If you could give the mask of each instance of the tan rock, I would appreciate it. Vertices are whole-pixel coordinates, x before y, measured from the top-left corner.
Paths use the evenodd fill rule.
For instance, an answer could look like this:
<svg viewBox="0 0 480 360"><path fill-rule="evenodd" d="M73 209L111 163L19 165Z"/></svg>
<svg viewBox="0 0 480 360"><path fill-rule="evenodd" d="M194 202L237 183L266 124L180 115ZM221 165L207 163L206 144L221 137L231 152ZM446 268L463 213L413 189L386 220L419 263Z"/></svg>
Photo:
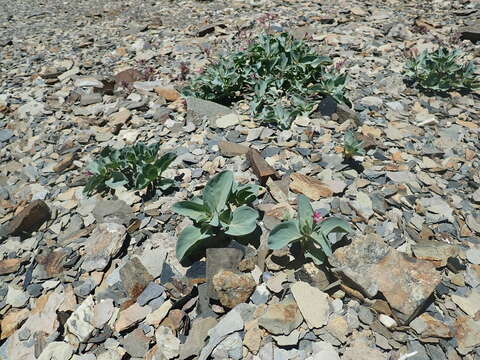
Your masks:
<svg viewBox="0 0 480 360"><path fill-rule="evenodd" d="M151 313L146 316L146 321L145 321L148 325L157 326L160 324L167 315L173 305L170 300L166 300L158 309Z"/></svg>
<svg viewBox="0 0 480 360"><path fill-rule="evenodd" d="M322 198L327 198L333 196L333 191L325 184L319 180L315 178L298 173L295 173L290 176L291 181L290 185L290 189L294 192L303 194L312 200L316 201Z"/></svg>
<svg viewBox="0 0 480 360"><path fill-rule="evenodd" d="M251 320L245 324L245 333L243 341L243 345L248 348L249 351L254 354L257 354L260 348L261 343L263 336L263 330L259 328L258 324L258 320Z"/></svg>
<svg viewBox="0 0 480 360"><path fill-rule="evenodd" d="M294 300L284 300L283 302L275 304L268 305L267 310L263 315L258 318L258 324L270 333L274 335L288 335L291 331L295 329L303 322L303 318L298 306L297 305Z"/></svg>
<svg viewBox="0 0 480 360"><path fill-rule="evenodd" d="M329 316L331 312L328 293L327 294L305 282L299 281L293 284L290 289L301 312L307 324L310 329L322 327L327 324Z"/></svg>
<svg viewBox="0 0 480 360"><path fill-rule="evenodd" d="M13 273L19 270L21 264L29 260L26 258L12 258L8 259L0 260L0 276L8 274Z"/></svg>
<svg viewBox="0 0 480 360"><path fill-rule="evenodd" d="M50 219L51 213L49 208L44 201L40 200L34 200L15 216L12 221L8 224L7 229L7 234L15 236L26 235L38 230L44 223Z"/></svg>
<svg viewBox="0 0 480 360"><path fill-rule="evenodd" d="M20 310L12 309L4 316L0 323L0 341L8 337L21 325L23 321L27 319L30 313L28 309L25 308Z"/></svg>
<svg viewBox="0 0 480 360"><path fill-rule="evenodd" d="M457 350L463 355L464 355L480 344L480 321L475 321L469 317L463 316L456 319L455 328L455 339L457 340L458 346Z"/></svg>
<svg viewBox="0 0 480 360"><path fill-rule="evenodd" d="M150 314L151 308L148 306L141 307L138 303L134 303L134 304L122 311L120 311L119 315L115 323L115 331L119 332L129 328L134 325L145 319L146 316Z"/></svg>
<svg viewBox="0 0 480 360"><path fill-rule="evenodd" d="M156 87L155 89L154 87L155 94L156 93L164 98L168 101L174 101L178 100L181 96L181 94L176 90L172 87Z"/></svg>
<svg viewBox="0 0 480 360"><path fill-rule="evenodd" d="M227 270L223 270L215 275L213 278L213 284L216 292L222 305L228 308L232 308L241 303L247 302L250 296L256 288L256 282L250 274L243 274L245 273L238 274Z"/></svg>

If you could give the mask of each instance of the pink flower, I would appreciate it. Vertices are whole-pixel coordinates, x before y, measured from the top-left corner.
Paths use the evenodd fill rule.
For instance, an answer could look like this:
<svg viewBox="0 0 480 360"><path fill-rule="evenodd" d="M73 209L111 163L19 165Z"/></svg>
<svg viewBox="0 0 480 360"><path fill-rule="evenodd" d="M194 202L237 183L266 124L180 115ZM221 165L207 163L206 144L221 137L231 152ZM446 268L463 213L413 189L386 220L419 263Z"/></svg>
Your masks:
<svg viewBox="0 0 480 360"><path fill-rule="evenodd" d="M316 225L317 224L323 221L323 218L320 212L319 211L315 211L313 215L313 221Z"/></svg>

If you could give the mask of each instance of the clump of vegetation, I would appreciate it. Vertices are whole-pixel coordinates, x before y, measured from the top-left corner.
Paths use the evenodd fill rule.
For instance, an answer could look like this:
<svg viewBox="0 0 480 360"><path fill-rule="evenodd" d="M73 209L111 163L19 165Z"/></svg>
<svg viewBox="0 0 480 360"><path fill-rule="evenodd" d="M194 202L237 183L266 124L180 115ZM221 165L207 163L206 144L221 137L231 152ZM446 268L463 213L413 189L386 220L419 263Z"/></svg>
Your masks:
<svg viewBox="0 0 480 360"><path fill-rule="evenodd" d="M176 246L176 256L183 263L187 262L193 257L203 253L206 248L228 244L230 240L253 233L257 226L258 212L247 205L256 200L259 188L257 185L244 185L235 183L232 171L224 171L210 179L203 190L202 197L195 197L191 200L177 202L172 209L176 213L190 218L194 224L185 228L180 234Z"/></svg>
<svg viewBox="0 0 480 360"><path fill-rule="evenodd" d="M193 96L225 104L229 104L240 99L250 100L251 115L262 122L274 124L284 129L288 128L297 115L307 114L313 111L316 105L323 97L330 95L338 102L350 103L344 94L345 90L346 74L340 72L332 66L331 58L317 55L304 41L297 40L287 33L274 35L262 35L245 50L230 55L209 66L184 89L183 93L188 96Z"/></svg>
<svg viewBox="0 0 480 360"><path fill-rule="evenodd" d="M418 56L408 61L405 66L404 72L408 81L414 84L422 91L437 93L445 93L451 91L462 91L467 92L478 89L480 85L478 78L475 73L475 67L472 61L464 64L458 62L462 58L460 51L456 50L450 51L444 48L440 48L432 52L424 51Z"/></svg>
<svg viewBox="0 0 480 360"><path fill-rule="evenodd" d="M297 199L298 211L298 218L294 220L285 221L273 228L268 239L268 247L273 250L280 249L291 243L298 242L303 250L303 255L307 258L312 259L315 264L319 265L323 263L327 257L332 254L332 248L327 235L333 232L340 233L347 233L351 231L349 224L341 218L331 217L324 219L319 212L314 211L308 199L303 195L299 195Z"/></svg>
<svg viewBox="0 0 480 360"><path fill-rule="evenodd" d="M363 148L363 141L362 141L358 139L353 131L347 131L344 136L343 153L345 160L349 160L353 159L354 156L362 155L366 154Z"/></svg>
<svg viewBox="0 0 480 360"><path fill-rule="evenodd" d="M147 193L151 192L158 188L163 191L171 187L175 182L171 179L163 178L162 174L177 156L173 153L166 153L162 156L158 158L158 152L161 144L146 145L143 143L139 143L118 150L107 147L103 149L98 158L90 163L87 167L87 172L90 176L84 188L84 192L90 195L95 191L102 192L123 186L129 189L141 190L147 188Z"/></svg>

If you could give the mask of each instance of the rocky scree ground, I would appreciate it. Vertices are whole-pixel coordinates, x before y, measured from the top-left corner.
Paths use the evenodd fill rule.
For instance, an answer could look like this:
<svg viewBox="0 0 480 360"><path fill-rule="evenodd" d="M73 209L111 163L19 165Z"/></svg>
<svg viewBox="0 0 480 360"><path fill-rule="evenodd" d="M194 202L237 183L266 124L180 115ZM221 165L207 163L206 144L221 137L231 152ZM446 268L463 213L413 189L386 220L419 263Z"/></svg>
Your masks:
<svg viewBox="0 0 480 360"><path fill-rule="evenodd" d="M0 221L3 230L0 245L0 358L5 360L203 359L479 359L480 353L480 211L479 110L478 93L427 96L405 85L401 71L410 55L440 46L459 49L478 65L479 1L211 1L0 1ZM328 55L348 71L347 95L354 105L353 112L330 102L309 117L298 117L287 131L263 126L244 113L242 102L233 109L193 98L183 99L175 89L187 84L190 76L213 60L245 44L247 37L267 31L286 31L300 38L307 36L319 54ZM198 193L212 176L225 169L232 170L240 183L262 183L266 187L255 207L263 212L261 241L258 248L233 243L228 249L209 249L206 258L184 269L174 256L177 235L189 222L171 211L172 204ZM106 145L118 148L138 142L161 142L161 151L173 151L179 156L164 175L177 181L179 191L144 199L139 192L117 189L114 196L86 196L82 191L87 179L84 168ZM267 232L295 210L296 193L306 194L323 216L334 215L348 220L354 229L347 242L338 243L327 268L308 264L292 267L292 255L287 249L270 252L265 248ZM343 133L353 128L362 138L366 152L357 168L343 162L341 151Z"/></svg>

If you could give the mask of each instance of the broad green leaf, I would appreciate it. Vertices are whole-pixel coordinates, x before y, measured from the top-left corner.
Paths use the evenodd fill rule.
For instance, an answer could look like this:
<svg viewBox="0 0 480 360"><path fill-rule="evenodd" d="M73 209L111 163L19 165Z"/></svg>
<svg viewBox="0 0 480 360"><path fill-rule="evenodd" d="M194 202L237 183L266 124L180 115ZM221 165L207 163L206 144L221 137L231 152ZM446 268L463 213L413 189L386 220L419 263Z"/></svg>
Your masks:
<svg viewBox="0 0 480 360"><path fill-rule="evenodd" d="M313 261L316 265L320 265L323 264L326 259L326 257L322 249L315 247L316 246L312 243L308 243L304 250L305 252L305 257L313 260Z"/></svg>
<svg viewBox="0 0 480 360"><path fill-rule="evenodd" d="M202 240L205 240L213 235L207 230L198 228L194 226L188 226L181 232L178 238L176 246L176 255L179 261L183 261L187 257L197 248L201 245Z"/></svg>
<svg viewBox="0 0 480 360"><path fill-rule="evenodd" d="M207 210L205 206L192 201L181 201L176 203L172 206L172 210L176 213L190 218L195 221L199 222L208 218Z"/></svg>
<svg viewBox="0 0 480 360"><path fill-rule="evenodd" d="M231 191L234 179L233 178L233 173L230 171L224 171L213 177L209 182L208 182L203 191L203 199L205 204L209 209L211 213L218 213L225 207L226 203Z"/></svg>
<svg viewBox="0 0 480 360"><path fill-rule="evenodd" d="M320 223L319 231L326 237L332 232L343 232L348 233L352 231L350 226L348 222L340 218L332 217L326 219Z"/></svg>
<svg viewBox="0 0 480 360"><path fill-rule="evenodd" d="M328 240L324 234L320 232L312 232L310 236L313 241L314 241L319 245L326 256L330 256L332 253L331 246Z"/></svg>
<svg viewBox="0 0 480 360"><path fill-rule="evenodd" d="M298 218L301 232L306 235L310 234L313 228L313 216L314 212L309 200L305 195L299 194L297 198L298 212Z"/></svg>
<svg viewBox="0 0 480 360"><path fill-rule="evenodd" d="M159 180L157 180L156 185L159 188L163 191L168 189L174 185L175 183L175 181L171 179L162 178Z"/></svg>
<svg viewBox="0 0 480 360"><path fill-rule="evenodd" d="M162 156L155 162L155 166L156 166L159 173L160 174L167 169L170 164L176 159L176 154L171 152L167 153L166 153Z"/></svg>
<svg viewBox="0 0 480 360"><path fill-rule="evenodd" d="M297 221L293 220L289 221L283 222L272 229L267 242L269 248L274 250L283 248L290 243L300 239L302 235L299 230Z"/></svg>
<svg viewBox="0 0 480 360"><path fill-rule="evenodd" d="M257 211L247 206L241 206L233 211L231 220L227 230L226 234L233 236L242 236L250 233L254 231L257 225L256 221L257 221L259 215Z"/></svg>
<svg viewBox="0 0 480 360"><path fill-rule="evenodd" d="M110 180L109 178L106 182L105 180L105 185L111 188L117 188L121 186L125 185L128 183L128 179L120 172L113 172L111 175Z"/></svg>

